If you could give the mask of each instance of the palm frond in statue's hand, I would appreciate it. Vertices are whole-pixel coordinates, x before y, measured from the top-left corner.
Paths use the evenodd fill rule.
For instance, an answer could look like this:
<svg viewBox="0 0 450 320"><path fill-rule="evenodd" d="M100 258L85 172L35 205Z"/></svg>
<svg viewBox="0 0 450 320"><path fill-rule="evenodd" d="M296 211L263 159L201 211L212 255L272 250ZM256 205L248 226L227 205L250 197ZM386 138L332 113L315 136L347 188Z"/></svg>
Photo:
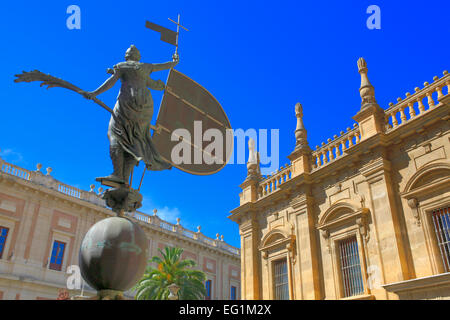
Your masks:
<svg viewBox="0 0 450 320"><path fill-rule="evenodd" d="M38 81L43 82L39 85L42 87L47 85L47 89L57 87L68 89L82 95L86 98L90 99L108 111L114 116L112 108L110 108L100 100L94 97L88 92L85 91L65 80L52 76L53 75L43 73L38 70L34 70L29 72L24 71L20 74L15 75L16 79L13 80L17 83L22 82L33 82Z"/></svg>

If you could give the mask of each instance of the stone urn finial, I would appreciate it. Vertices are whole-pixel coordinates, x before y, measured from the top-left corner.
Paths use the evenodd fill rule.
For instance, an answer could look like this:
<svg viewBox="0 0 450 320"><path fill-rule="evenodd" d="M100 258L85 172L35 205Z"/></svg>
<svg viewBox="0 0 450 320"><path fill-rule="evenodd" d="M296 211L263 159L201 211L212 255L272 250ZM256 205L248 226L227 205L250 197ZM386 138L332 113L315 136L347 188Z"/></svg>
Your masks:
<svg viewBox="0 0 450 320"><path fill-rule="evenodd" d="M255 140L251 137L248 142L249 152L249 158L247 164L247 177L255 177L260 175L259 164L259 156L256 150L255 145Z"/></svg>
<svg viewBox="0 0 450 320"><path fill-rule="evenodd" d="M307 132L304 126L303 119L303 109L302 104L298 102L295 106L295 114L297 121L295 132L295 134L296 144L295 149L305 150L309 150L307 139Z"/></svg>
<svg viewBox="0 0 450 320"><path fill-rule="evenodd" d="M361 110L371 105L372 104L376 104L377 102L376 103L374 88L370 82L367 73L368 71L367 64L364 58L360 57L357 63L358 67L358 72L360 73L361 77L361 85L359 90L362 101L361 104Z"/></svg>
<svg viewBox="0 0 450 320"><path fill-rule="evenodd" d="M45 175L49 176L52 174L50 173L54 170L50 167L46 168L46 170L47 174Z"/></svg>

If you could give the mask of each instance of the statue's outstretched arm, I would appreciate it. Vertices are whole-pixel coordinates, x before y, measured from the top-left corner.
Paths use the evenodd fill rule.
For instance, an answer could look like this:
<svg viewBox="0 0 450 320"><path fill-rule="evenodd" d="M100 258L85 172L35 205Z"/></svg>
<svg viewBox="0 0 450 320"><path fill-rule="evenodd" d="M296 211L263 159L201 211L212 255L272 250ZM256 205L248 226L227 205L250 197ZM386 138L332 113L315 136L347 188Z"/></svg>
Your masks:
<svg viewBox="0 0 450 320"><path fill-rule="evenodd" d="M89 92L85 94L89 96L88 98L91 98L96 96L112 88L115 84L119 78L119 76L118 72L115 72L112 76L105 81L101 86L92 92Z"/></svg>
<svg viewBox="0 0 450 320"><path fill-rule="evenodd" d="M169 62L156 64L152 64L152 72L160 71L173 68L173 67L177 65L178 61L172 61L174 62Z"/></svg>

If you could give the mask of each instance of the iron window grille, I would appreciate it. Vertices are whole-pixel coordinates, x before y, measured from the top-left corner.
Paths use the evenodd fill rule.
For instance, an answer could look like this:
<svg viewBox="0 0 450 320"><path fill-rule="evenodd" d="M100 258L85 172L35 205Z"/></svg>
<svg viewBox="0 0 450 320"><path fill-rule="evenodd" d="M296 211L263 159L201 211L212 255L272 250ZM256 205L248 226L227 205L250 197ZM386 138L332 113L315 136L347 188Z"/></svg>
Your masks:
<svg viewBox="0 0 450 320"><path fill-rule="evenodd" d="M274 270L274 291L275 300L289 300L289 293L288 274L287 263L286 259L282 259L284 260L279 260L274 262L273 266Z"/></svg>
<svg viewBox="0 0 450 320"><path fill-rule="evenodd" d="M358 245L357 240L355 236L346 239L339 242L340 263L343 291L344 297L348 297L358 295L364 293L364 289L360 263Z"/></svg>
<svg viewBox="0 0 450 320"><path fill-rule="evenodd" d="M450 272L450 207L446 207L432 211L432 219L439 249L443 264L444 272Z"/></svg>

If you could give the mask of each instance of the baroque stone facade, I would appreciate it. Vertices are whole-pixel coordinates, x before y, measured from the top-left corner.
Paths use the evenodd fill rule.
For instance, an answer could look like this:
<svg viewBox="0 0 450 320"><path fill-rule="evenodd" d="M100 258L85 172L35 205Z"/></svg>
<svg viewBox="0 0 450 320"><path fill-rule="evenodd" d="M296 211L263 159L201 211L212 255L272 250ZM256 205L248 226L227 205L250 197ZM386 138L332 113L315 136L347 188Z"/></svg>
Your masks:
<svg viewBox="0 0 450 320"><path fill-rule="evenodd" d="M116 215L106 207L100 196L101 187L98 194L91 185L91 191L83 191L56 180L51 174L51 169L47 168L47 175L41 172L42 165L38 165L36 171L30 171L6 162L0 159L0 299L34 299L57 299L59 290L65 288L69 276L66 271L70 265L78 265L78 254L81 242L85 234L93 224L102 219ZM235 291L235 298L240 300L240 250L223 241L223 237L218 234L216 240L205 236L198 227L197 233L182 227L178 218L178 224L172 224L159 218L156 211L151 216L138 212L130 215L146 233L149 243L149 257L159 254L157 250L169 245L184 248L183 257L195 260L198 268L206 273L211 299L230 299ZM84 286L83 296L91 296L95 294L92 288ZM69 290L70 296L80 296L80 290ZM129 298L134 297L130 291L124 294Z"/></svg>
<svg viewBox="0 0 450 320"><path fill-rule="evenodd" d="M294 151L288 156L290 164L267 177L261 177L255 152L251 142L247 177L241 185L240 206L232 211L230 219L239 224L241 240L242 299L450 299L450 293L450 148L450 97L449 93L450 77L447 71L411 94L384 109L377 104L374 88L368 79L366 62L361 58L358 62L361 84L360 93L362 100L361 108L353 118L358 124L311 151L309 147L300 103L296 105L297 127L295 131L296 143Z"/></svg>

